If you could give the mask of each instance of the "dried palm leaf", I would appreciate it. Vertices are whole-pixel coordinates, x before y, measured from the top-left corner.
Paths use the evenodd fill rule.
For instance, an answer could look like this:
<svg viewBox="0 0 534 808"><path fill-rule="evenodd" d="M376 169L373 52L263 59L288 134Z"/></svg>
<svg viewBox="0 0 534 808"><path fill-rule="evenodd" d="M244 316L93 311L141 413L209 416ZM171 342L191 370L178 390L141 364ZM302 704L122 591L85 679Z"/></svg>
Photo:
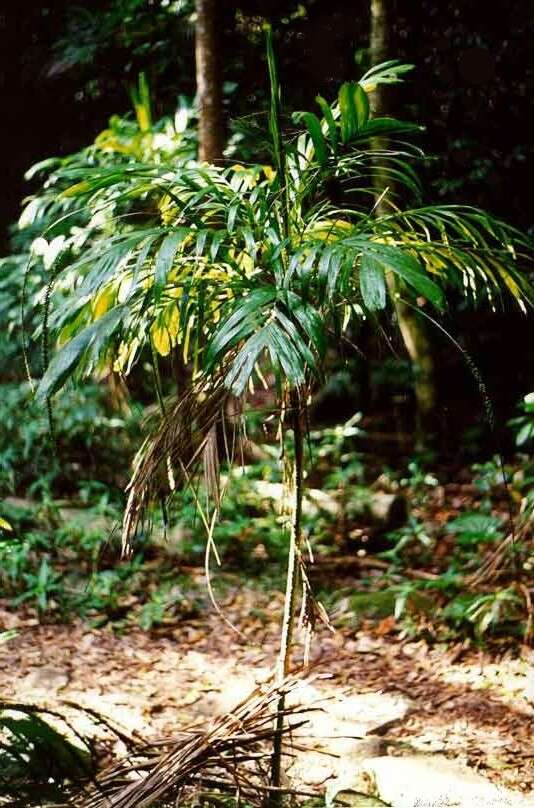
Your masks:
<svg viewBox="0 0 534 808"><path fill-rule="evenodd" d="M217 425L222 423L225 404L231 394L220 379L208 380L202 376L164 415L153 432L146 440L136 456L133 474L128 487L129 494L123 521L123 550L128 551L139 525L145 519L149 504L157 498L163 499L171 492L189 485L201 466L204 468L204 477L207 491L218 508L219 501L219 459L217 439Z"/></svg>
<svg viewBox="0 0 534 808"><path fill-rule="evenodd" d="M525 498L522 505L521 511L512 530L496 547L492 548L477 570L464 580L470 588L482 586L497 579L502 575L516 572L517 557L515 551L516 547L523 544L531 549L534 535L534 504Z"/></svg>
<svg viewBox="0 0 534 808"><path fill-rule="evenodd" d="M191 728L172 740L155 743L98 777L97 789L77 803L80 808L147 808L151 806L169 804L187 788L205 786L232 793L253 803L259 803L272 788L269 784L269 765L272 754L272 742L277 731L274 722L280 698L295 688L300 679L294 677L265 689L257 688L230 713L214 718L207 729ZM284 736L305 724L305 719L298 720L299 708L295 707L285 710L294 717L290 727L286 724L283 729Z"/></svg>

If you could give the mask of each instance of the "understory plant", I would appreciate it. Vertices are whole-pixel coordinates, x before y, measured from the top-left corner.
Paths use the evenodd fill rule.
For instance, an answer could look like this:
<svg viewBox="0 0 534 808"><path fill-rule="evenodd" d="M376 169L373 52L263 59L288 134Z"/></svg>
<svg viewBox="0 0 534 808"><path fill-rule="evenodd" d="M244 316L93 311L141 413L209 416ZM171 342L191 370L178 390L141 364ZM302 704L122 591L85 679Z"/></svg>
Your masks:
<svg viewBox="0 0 534 808"><path fill-rule="evenodd" d="M422 205L422 191L414 166L423 154L411 141L421 127L391 118L371 116L369 99L378 84L398 82L409 67L391 61L373 68L358 81L345 82L333 102L317 96L317 112L294 112L292 126L282 127L281 91L274 60L272 31L267 31L266 42L271 94L268 122L272 148L272 165L211 165L186 158L131 156L126 163L59 169L63 189L54 203L76 200L80 212L90 210L98 236L77 258L61 250L48 271L43 329L45 347L53 333L59 348L48 361L36 394L48 402L67 380L113 370L126 378L136 364L151 361L160 414L136 457L123 522L123 544L127 551L156 501L165 504L181 488L191 485L207 534L206 564L215 551L214 532L222 495L219 472L221 464L232 464L241 441L248 408L259 388L268 388L275 403L264 414L278 418L280 438L292 437L284 456L291 511L286 592L277 675L279 682L290 672L299 576L303 586L302 620L309 631L324 614L309 592L302 542L302 512L308 406L312 393L328 371L326 357L352 344L354 325L367 317L381 329L391 314L391 293L432 321L441 316L448 293L496 307L509 295L523 311L532 297L521 267L521 255L530 249L527 237L480 210L462 206ZM175 397L164 397L160 366L162 359L186 366ZM284 701L281 696L272 767L272 786L279 788ZM385 189L377 200L376 172ZM120 205L125 203L130 218L121 218ZM387 147L380 148L380 136L387 136Z"/></svg>
<svg viewBox="0 0 534 808"><path fill-rule="evenodd" d="M525 449L534 442L534 393L532 392L525 395L520 405L522 411L521 415L511 420L508 424L514 429L515 435L515 440L516 446L520 449Z"/></svg>

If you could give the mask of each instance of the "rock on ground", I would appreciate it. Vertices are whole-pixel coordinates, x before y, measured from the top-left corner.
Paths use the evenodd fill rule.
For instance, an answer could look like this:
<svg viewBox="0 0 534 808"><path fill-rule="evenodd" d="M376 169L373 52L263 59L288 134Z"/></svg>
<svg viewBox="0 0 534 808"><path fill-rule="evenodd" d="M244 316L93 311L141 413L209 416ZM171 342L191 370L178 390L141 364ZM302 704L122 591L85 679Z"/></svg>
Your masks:
<svg viewBox="0 0 534 808"><path fill-rule="evenodd" d="M383 742L378 733L384 728L403 719L407 714L411 705L407 699L383 693L368 693L347 696L337 690L323 686L319 688L303 682L289 699L300 707L310 709L293 717L293 721L306 720L307 724L298 730L297 745L302 747L291 757L286 758L285 767L288 780L293 786L319 786L335 778L343 777L367 757L380 755L383 750Z"/></svg>
<svg viewBox="0 0 534 808"><path fill-rule="evenodd" d="M479 774L458 763L436 755L437 756L375 757L364 760L352 772L334 780L326 788L326 806L334 806L336 798L354 807L369 805L365 798L379 799L383 804L397 808L527 808L533 804L516 792L494 785Z"/></svg>

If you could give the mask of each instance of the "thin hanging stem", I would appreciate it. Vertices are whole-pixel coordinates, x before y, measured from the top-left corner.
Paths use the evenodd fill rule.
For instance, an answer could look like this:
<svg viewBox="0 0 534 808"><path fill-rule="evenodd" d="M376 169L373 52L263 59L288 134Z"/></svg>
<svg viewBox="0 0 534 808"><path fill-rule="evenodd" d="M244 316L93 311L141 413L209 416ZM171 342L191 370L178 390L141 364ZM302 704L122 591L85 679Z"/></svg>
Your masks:
<svg viewBox="0 0 534 808"><path fill-rule="evenodd" d="M303 417L299 393L295 391L291 396L291 405L294 447L294 455L292 490L293 497L286 583L286 589L280 648L276 673L277 684L281 684L290 671L291 652L295 622L295 610L298 570L298 561L302 537L301 523L303 494L303 468L304 440ZM271 772L271 783L276 789L280 789L281 770L282 740L285 706L285 695L281 695L277 707L276 730L274 739ZM275 791L271 793L270 802L271 808L277 808L281 803L281 792Z"/></svg>

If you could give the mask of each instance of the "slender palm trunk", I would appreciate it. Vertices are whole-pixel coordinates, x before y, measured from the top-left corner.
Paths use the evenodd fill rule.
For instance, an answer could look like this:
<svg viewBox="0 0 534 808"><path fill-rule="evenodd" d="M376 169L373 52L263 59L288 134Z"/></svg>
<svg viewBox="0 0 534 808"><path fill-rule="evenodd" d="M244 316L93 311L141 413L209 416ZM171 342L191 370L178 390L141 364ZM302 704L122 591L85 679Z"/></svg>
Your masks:
<svg viewBox="0 0 534 808"><path fill-rule="evenodd" d="M407 351L411 361L414 374L414 388L416 403L416 446L421 449L428 441L435 426L435 411L437 398L433 352L426 325L417 312L397 299L395 295L397 288L395 278L391 272L386 279L393 299L400 331ZM371 0L370 60L373 66L390 58L389 49L390 29L389 10L390 0ZM372 104L374 116L384 116L388 111L387 88L383 85L378 85L373 95ZM380 175L378 169L375 182L378 196L388 185L391 193L391 179ZM389 209L386 200L377 204L377 214L388 213ZM387 148L387 141L383 138L379 138L374 145L379 149Z"/></svg>
<svg viewBox="0 0 534 808"><path fill-rule="evenodd" d="M293 498L284 608L279 654L276 671L276 681L281 684L290 671L291 652L295 620L295 611L301 537L301 524L303 493L303 451L304 437L302 400L298 390L293 390L289 397L293 430L294 452L293 479ZM281 100L273 43L272 30L267 26L266 33L267 57L271 89L270 128L274 148L275 162L283 200L280 212L280 217L284 236L290 233L290 212L287 191L285 156L280 122ZM285 714L285 697L281 696L278 702L271 768L271 784L274 789L280 789L281 781L282 743ZM269 808L280 808L282 800L281 791L277 790L270 793Z"/></svg>
<svg viewBox="0 0 534 808"><path fill-rule="evenodd" d="M200 161L215 162L221 158L223 147L222 90L220 55L220 0L196 0L196 77L199 114L199 157Z"/></svg>
<svg viewBox="0 0 534 808"><path fill-rule="evenodd" d="M290 536L286 582L286 589L280 647L276 672L277 683L281 683L289 673L295 620L295 612L298 572L298 561L301 543L301 526L303 491L303 457L304 435L300 397L296 392L291 398L294 448L294 458L292 491L293 495ZM282 736L285 707L285 697L281 696L277 708L276 729L271 768L271 783L274 788L280 788L281 778ZM277 808L281 803L281 792L273 792L270 801L271 808Z"/></svg>

